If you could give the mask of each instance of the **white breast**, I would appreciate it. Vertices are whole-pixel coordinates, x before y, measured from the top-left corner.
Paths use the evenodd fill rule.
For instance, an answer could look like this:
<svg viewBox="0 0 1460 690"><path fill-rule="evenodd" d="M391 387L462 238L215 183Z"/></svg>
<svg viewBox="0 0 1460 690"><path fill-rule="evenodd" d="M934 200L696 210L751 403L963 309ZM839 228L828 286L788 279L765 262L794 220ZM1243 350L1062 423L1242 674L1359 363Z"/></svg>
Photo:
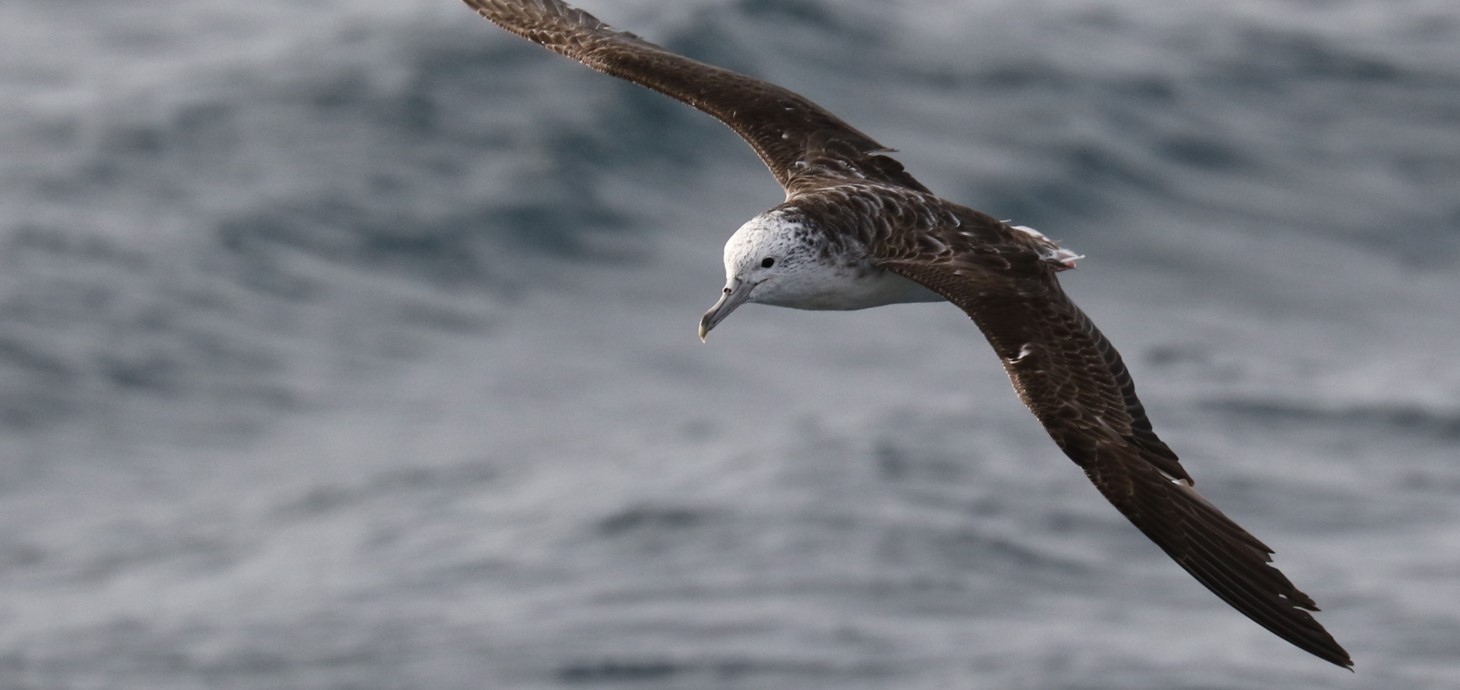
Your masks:
<svg viewBox="0 0 1460 690"><path fill-rule="evenodd" d="M943 297L915 282L886 270L872 267L859 269L833 268L822 265L813 270L803 270L760 286L751 296L751 301L778 306L812 310L855 310L899 303L943 301Z"/></svg>

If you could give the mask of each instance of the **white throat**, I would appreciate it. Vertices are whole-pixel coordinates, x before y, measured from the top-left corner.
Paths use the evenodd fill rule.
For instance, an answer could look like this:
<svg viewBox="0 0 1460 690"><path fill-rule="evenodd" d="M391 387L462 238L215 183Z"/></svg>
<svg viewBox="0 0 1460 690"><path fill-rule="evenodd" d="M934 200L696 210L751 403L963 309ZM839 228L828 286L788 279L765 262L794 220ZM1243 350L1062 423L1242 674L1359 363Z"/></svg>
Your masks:
<svg viewBox="0 0 1460 690"><path fill-rule="evenodd" d="M793 308L817 310L854 310L897 303L939 301L942 297L918 284L874 265L865 259L835 251L825 234L794 211L775 210L757 216L740 227L726 243L724 257L728 286L740 281L752 288L746 301Z"/></svg>

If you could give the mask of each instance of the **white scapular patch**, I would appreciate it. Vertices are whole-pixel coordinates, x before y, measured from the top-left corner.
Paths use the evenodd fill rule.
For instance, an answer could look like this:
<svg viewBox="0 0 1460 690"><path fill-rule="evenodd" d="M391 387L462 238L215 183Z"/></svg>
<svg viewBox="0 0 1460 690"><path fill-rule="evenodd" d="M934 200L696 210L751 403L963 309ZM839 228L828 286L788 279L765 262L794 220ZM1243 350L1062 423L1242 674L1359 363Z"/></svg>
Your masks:
<svg viewBox="0 0 1460 690"><path fill-rule="evenodd" d="M1013 229L1021 231L1037 239L1048 241L1048 238L1040 232L1031 227L1020 225L1013 225ZM1005 220L1006 224L1009 221Z"/></svg>
<svg viewBox="0 0 1460 690"><path fill-rule="evenodd" d="M1178 478L1163 470L1158 470L1163 478L1177 485L1188 489L1192 489L1192 493L1195 494L1194 483L1188 479ZM1199 494L1196 495L1200 498Z"/></svg>
<svg viewBox="0 0 1460 690"><path fill-rule="evenodd" d="M1041 247L1041 258L1045 261L1055 265L1057 271L1067 270L1076 268L1076 262L1086 256L1063 248L1040 232L1028 226L1016 225L1012 228L1021 231L1034 238Z"/></svg>
<svg viewBox="0 0 1460 690"><path fill-rule="evenodd" d="M1010 363L1018 363L1034 352L1032 343L1024 343L1021 347L1016 356L1010 359Z"/></svg>

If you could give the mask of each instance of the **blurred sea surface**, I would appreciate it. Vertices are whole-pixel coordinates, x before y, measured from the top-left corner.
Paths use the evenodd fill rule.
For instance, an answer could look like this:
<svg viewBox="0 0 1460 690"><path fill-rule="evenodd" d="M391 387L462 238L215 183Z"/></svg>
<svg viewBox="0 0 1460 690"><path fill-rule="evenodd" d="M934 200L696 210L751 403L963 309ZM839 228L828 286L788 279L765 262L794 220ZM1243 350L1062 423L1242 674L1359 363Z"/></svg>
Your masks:
<svg viewBox="0 0 1460 690"><path fill-rule="evenodd" d="M1278 551L1277 564L1326 609L1318 617L1355 657L1352 675L1295 651L1203 591L1108 506L1020 405L978 331L950 304L907 305L843 314L746 307L698 344L694 325L723 285L723 239L782 195L748 147L708 116L564 60L496 29L453 0L8 1L0 9L0 521L0 688L1455 688L1460 675L1460 10L1451 0L1210 2L712 0L584 2L604 20L694 57L767 78L806 95L891 147L920 180L946 197L1038 229L1089 257L1062 282L1124 353L1156 426L1213 501Z"/></svg>

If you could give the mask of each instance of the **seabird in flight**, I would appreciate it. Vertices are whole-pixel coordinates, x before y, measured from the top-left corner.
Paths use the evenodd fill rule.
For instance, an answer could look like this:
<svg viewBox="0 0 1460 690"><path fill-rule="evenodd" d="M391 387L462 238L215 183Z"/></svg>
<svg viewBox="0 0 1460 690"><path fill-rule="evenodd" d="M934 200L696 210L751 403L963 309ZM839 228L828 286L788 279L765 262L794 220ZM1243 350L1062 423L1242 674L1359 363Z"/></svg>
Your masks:
<svg viewBox="0 0 1460 690"><path fill-rule="evenodd" d="M971 316L1000 359L1018 395L1055 441L1117 509L1200 583L1256 623L1313 655L1343 667L1353 667L1349 655L1311 615L1316 603L1270 564L1272 551L1197 493L1175 453L1155 434L1118 352L1064 292L1056 276L1082 258L1029 228L1014 225L934 195L886 154L890 150L802 96L775 85L678 55L556 0L465 0L466 4L505 29L595 69L654 90L717 118L749 143L785 190L786 201L744 223L725 244L726 286L699 324L702 339L740 305L749 302L804 309L851 310L905 302L948 300Z"/></svg>

